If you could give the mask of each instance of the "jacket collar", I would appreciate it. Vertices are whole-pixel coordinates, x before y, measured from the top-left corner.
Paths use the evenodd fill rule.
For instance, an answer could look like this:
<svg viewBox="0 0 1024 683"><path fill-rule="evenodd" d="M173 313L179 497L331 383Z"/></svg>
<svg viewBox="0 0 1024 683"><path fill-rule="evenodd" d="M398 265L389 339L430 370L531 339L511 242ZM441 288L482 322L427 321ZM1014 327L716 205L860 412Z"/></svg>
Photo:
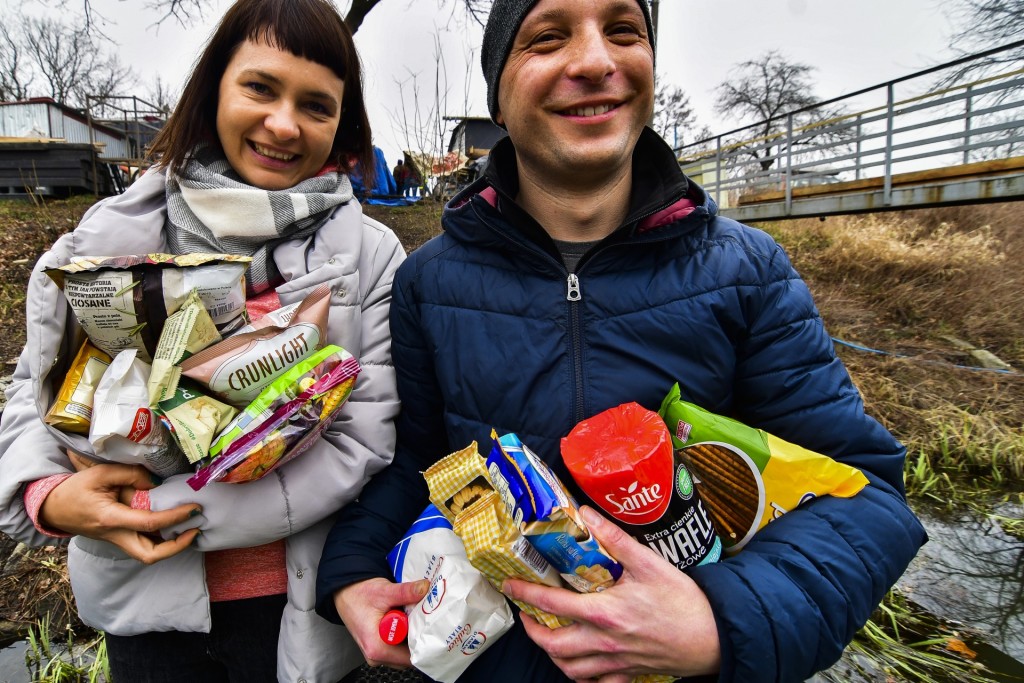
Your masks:
<svg viewBox="0 0 1024 683"><path fill-rule="evenodd" d="M682 199L689 199L694 206L705 205L706 197L702 189L690 182L682 172L670 147L651 128L644 128L633 153L633 181L629 210L622 227L642 224L649 218L670 207ZM518 168L514 146L507 136L499 141L491 151L484 179L497 193L499 200L496 204L502 214L517 224L526 219L537 222L514 202L519 190Z"/></svg>
<svg viewBox="0 0 1024 683"><path fill-rule="evenodd" d="M697 222L687 222L685 226L680 225L680 220L692 214L703 220L717 212L717 208L702 189L683 174L670 147L651 128L644 128L633 154L633 181L629 211L622 225L605 240L626 240L652 233L652 237L665 237L697 228ZM484 216L494 210L507 225L527 240L536 244L560 260L554 243L538 222L514 201L519 189L518 168L514 147L509 137L504 137L492 148L484 175L452 199L447 207L442 221L446 230L461 239L482 239L478 230L460 230L461 216L473 203L484 210ZM658 228L669 228L669 234Z"/></svg>

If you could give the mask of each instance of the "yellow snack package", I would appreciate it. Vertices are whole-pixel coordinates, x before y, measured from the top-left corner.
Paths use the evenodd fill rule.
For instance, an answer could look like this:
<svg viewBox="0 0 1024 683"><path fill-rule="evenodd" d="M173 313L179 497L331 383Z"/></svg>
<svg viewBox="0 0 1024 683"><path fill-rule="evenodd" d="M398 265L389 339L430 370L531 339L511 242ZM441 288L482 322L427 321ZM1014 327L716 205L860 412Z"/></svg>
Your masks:
<svg viewBox="0 0 1024 683"><path fill-rule="evenodd" d="M488 474L485 460L478 452L477 442L473 441L470 445L443 458L427 469L424 474L429 490L429 499L453 526L458 515L488 491L494 490Z"/></svg>
<svg viewBox="0 0 1024 683"><path fill-rule="evenodd" d="M522 534L495 490L487 472L485 461L474 443L447 456L423 472L430 491L430 500L453 525L453 529L463 542L469 562L499 591L504 578L515 578L556 587L563 585L558 572L533 547ZM542 623L552 628L572 623L517 601L519 607Z"/></svg>
<svg viewBox="0 0 1024 683"><path fill-rule="evenodd" d="M709 412L681 399L678 383L663 401L659 413L667 424L678 458L691 472L703 502L707 507L728 554L734 554L743 548L759 529L808 500L826 494L844 498L853 496L868 484L867 478L859 470L729 418Z"/></svg>
<svg viewBox="0 0 1024 683"><path fill-rule="evenodd" d="M524 537L508 513L504 503L492 489L475 502L459 516L453 526L455 532L462 540L470 563L488 579L499 592L504 578L514 578L558 587L562 585L558 573ZM542 611L530 605L514 600L522 610L550 628L568 625L571 621Z"/></svg>
<svg viewBox="0 0 1024 683"><path fill-rule="evenodd" d="M95 391L103 374L112 361L112 357L100 350L86 339L80 348L67 373L54 403L44 417L45 422L65 432L88 434L90 429Z"/></svg>

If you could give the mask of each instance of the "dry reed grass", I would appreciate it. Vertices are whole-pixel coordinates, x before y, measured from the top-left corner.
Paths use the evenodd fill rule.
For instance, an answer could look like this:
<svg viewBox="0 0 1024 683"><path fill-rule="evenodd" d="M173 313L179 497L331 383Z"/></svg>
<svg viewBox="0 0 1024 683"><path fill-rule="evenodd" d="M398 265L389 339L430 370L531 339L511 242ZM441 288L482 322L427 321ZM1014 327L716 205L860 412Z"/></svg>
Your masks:
<svg viewBox="0 0 1024 683"><path fill-rule="evenodd" d="M1019 204L998 204L774 223L766 227L783 245L810 286L830 332L840 339L906 357L888 357L840 347L840 352L870 410L907 445L912 458L922 452L936 469L954 470L988 484L1024 491L1024 340L1024 272L1020 267L1024 254L1024 240L1019 227ZM977 366L971 356L946 339L951 336L992 353L1013 367L1017 374L1002 374L956 366Z"/></svg>

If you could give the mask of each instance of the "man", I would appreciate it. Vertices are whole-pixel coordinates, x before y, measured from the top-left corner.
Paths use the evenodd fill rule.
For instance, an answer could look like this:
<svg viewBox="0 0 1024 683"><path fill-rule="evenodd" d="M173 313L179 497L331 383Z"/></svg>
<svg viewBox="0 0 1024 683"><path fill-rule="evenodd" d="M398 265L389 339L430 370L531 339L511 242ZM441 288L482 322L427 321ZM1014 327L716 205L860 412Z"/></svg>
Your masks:
<svg viewBox="0 0 1024 683"><path fill-rule="evenodd" d="M768 525L738 555L684 573L586 507L592 531L626 570L615 586L594 595L507 580L505 594L576 622L552 631L525 615L463 674L459 681L627 681L636 674L659 673L685 677L716 676L722 681L801 681L832 664L924 542L924 532L901 495L904 450L864 409L803 284L780 248L765 234L721 217L705 192L685 178L667 145L645 126L653 107L654 54L651 22L646 0L496 0L484 32L483 61L491 117L509 133L492 151L486 175L451 201L442 219L445 232L411 255L396 277L391 319L394 358L403 405L395 462L368 485L359 502L344 509L326 544L318 579L318 612L349 627L370 663L408 666L408 649L383 645L377 634L378 619L390 607L416 603L426 583L393 584L384 557L428 501L421 472L438 459L475 441L487 448L490 429L516 433L573 488L559 455L559 439L581 420L629 400L655 410L677 380L685 399L862 469L872 483L852 499L816 498Z"/></svg>
<svg viewBox="0 0 1024 683"><path fill-rule="evenodd" d="M393 170L393 175L396 186L396 193L399 195L404 195L405 193L409 171L408 167L404 163L404 159L398 159Z"/></svg>

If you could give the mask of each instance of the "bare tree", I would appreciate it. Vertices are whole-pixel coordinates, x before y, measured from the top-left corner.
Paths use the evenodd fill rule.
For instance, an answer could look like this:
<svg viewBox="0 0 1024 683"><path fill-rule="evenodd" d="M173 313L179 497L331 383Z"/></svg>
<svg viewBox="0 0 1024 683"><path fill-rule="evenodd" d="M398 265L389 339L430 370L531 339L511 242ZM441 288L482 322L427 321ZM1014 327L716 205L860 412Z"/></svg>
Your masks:
<svg viewBox="0 0 1024 683"><path fill-rule="evenodd" d="M763 170L769 169L775 162L785 141L781 134L786 130L789 114L796 112L794 127L802 128L840 116L841 111L837 109L810 108L820 100L813 94L813 86L810 77L814 67L789 61L777 51L768 51L756 59L746 61L734 67L727 80L717 87L716 111L742 122L752 122L750 129L761 138L745 148ZM850 134L848 130L823 127L818 134L801 138L801 145L820 145L827 137L831 143Z"/></svg>
<svg viewBox="0 0 1024 683"><path fill-rule="evenodd" d="M9 31L7 22L0 25L0 101L18 100L27 99L32 80L25 63L24 50L20 40Z"/></svg>
<svg viewBox="0 0 1024 683"><path fill-rule="evenodd" d="M453 105L463 112L469 111L471 75L475 61L475 50L467 46L462 60L465 66L461 102L452 103L448 72L448 62L439 35L434 33L434 72L432 76L432 91L420 86L420 73L410 73L406 79L395 80L399 95L399 106L390 112L393 131L400 137L404 151L410 152L422 176L421 181L432 175L434 167L442 163L452 120L446 114Z"/></svg>
<svg viewBox="0 0 1024 683"><path fill-rule="evenodd" d="M956 50L965 55L1012 44L1024 40L1024 0L959 0L952 11L954 23L964 28L952 37L951 44ZM1024 45L1018 45L1007 50L998 52L967 64L950 76L952 80L961 79L972 73L986 73L1001 69L1020 68L1024 63Z"/></svg>
<svg viewBox="0 0 1024 683"><path fill-rule="evenodd" d="M695 141L711 136L711 131L705 126L699 126L688 95L679 87L668 83L662 78L658 78L655 94L652 127L658 134L675 148L682 146L685 140Z"/></svg>
<svg viewBox="0 0 1024 683"><path fill-rule="evenodd" d="M144 5L145 9L152 11L158 17L154 23L159 24L168 19L173 19L183 25L190 25L200 18L211 5L211 0L147 0ZM379 4L382 0L351 0L351 5L345 17L352 33L356 33L368 14ZM86 31L95 32L99 23L106 19L100 15L90 0L61 0L61 4L65 6L80 3ZM492 0L457 0L469 17L481 25L485 22ZM439 4L443 4L445 0L441 0Z"/></svg>
<svg viewBox="0 0 1024 683"><path fill-rule="evenodd" d="M105 38L88 32L82 25L71 26L55 19L14 15L0 27L0 99L24 99L34 96L48 96L60 103L77 107L86 107L88 98L106 98L134 85L136 78L132 70L121 63L115 53L108 49Z"/></svg>
<svg viewBox="0 0 1024 683"><path fill-rule="evenodd" d="M31 57L34 68L46 83L51 97L60 103L70 103L75 85L82 76L87 73L87 63L92 47L88 32L80 28L67 28L58 21L39 17L21 17L21 31L25 46Z"/></svg>
<svg viewBox="0 0 1024 683"><path fill-rule="evenodd" d="M740 63L732 69L727 80L717 87L716 111L740 121L748 120L763 121L766 127L765 131L783 115L791 111L814 105L817 101L810 78L814 67L789 61L777 51L767 51L758 58Z"/></svg>
<svg viewBox="0 0 1024 683"><path fill-rule="evenodd" d="M46 84L46 90L36 94L46 95L63 104L81 107L85 106L87 96L105 97L134 84L135 76L131 69L121 64L116 55L107 49L100 38L92 34L83 26L71 26L50 18L22 16L18 22L20 36L13 41L19 44L26 57L26 69Z"/></svg>
<svg viewBox="0 0 1024 683"><path fill-rule="evenodd" d="M936 83L936 87L948 87L963 83L973 78L980 78L1002 72L1024 68L1024 0L957 0L948 12L954 26L966 27L950 38L950 43L955 51L965 56L991 51L943 73Z"/></svg>
<svg viewBox="0 0 1024 683"><path fill-rule="evenodd" d="M146 99L150 102L159 113L165 117L169 116L177 104L177 98L176 94L167 83L157 76L154 82L149 85L147 89Z"/></svg>
<svg viewBox="0 0 1024 683"><path fill-rule="evenodd" d="M951 37L951 47L963 57L958 64L942 71L931 86L934 90L959 92L972 87L971 81L1002 76L1007 87L998 89L984 88L969 95L972 127L990 130L972 136L971 143L987 142L991 144L971 150L968 154L972 160L985 160L1015 156L1020 153L1022 128L1016 124L1019 117L1014 110L1006 111L1006 103L1019 98L1021 87L1012 85L1017 71L1024 66L1024 0L957 0L950 5L949 16L954 25L962 28ZM958 113L964 111L955 104L952 108Z"/></svg>

